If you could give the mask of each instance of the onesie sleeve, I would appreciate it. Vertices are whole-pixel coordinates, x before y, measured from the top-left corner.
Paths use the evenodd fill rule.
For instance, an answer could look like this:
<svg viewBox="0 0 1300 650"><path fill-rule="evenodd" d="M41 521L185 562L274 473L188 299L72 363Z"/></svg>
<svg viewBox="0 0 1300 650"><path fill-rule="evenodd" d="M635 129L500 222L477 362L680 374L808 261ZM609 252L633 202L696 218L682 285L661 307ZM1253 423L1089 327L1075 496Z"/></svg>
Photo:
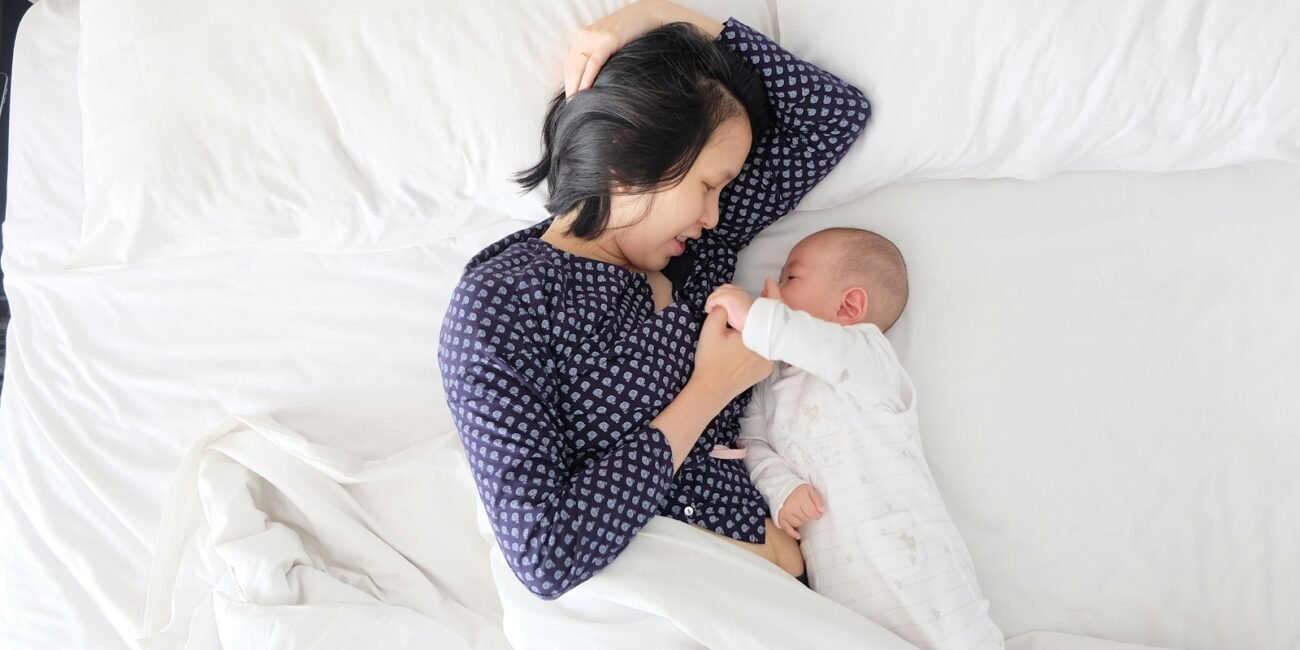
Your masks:
<svg viewBox="0 0 1300 650"><path fill-rule="evenodd" d="M779 512L788 497L800 485L808 482L797 474L793 469L772 447L768 436L766 410L766 381L755 388L752 399L741 418L740 425L739 441L746 451L744 461L751 478L768 504L775 524L780 527Z"/></svg>
<svg viewBox="0 0 1300 650"><path fill-rule="evenodd" d="M805 312L793 310L779 301L768 298L757 298L750 309L742 335L745 346L769 360L784 362L808 372L829 383L842 385L871 396L873 401L897 411L910 407L911 397L910 384L897 360L889 341L874 324L846 326L818 319Z"/></svg>

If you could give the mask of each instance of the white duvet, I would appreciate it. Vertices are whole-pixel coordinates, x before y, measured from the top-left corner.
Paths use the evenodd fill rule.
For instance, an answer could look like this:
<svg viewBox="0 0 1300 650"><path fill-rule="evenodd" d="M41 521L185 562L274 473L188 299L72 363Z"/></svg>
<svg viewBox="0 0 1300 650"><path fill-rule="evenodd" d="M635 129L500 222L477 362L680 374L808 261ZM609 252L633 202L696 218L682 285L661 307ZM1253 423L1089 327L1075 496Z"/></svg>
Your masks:
<svg viewBox="0 0 1300 650"><path fill-rule="evenodd" d="M194 443L170 488L154 561L142 643L145 648L232 648L510 648L726 648L797 647L809 641L809 628L823 647L866 647L887 650L913 647L882 628L813 593L769 563L688 525L661 517L652 521L613 565L556 601L540 601L519 584L494 547L491 567L507 613L504 619L469 609L452 596L472 585L486 585L484 548L472 531L439 529L448 508L437 483L466 476L467 466L450 438L433 438L378 461L366 461L340 450L318 445L267 417L231 417ZM446 575L448 566L460 566L459 575ZM420 563L432 551L434 562Z"/></svg>
<svg viewBox="0 0 1300 650"><path fill-rule="evenodd" d="M341 450L313 443L268 417L230 417L193 444L169 490L152 571L142 644L146 648L360 648L506 648L498 617L468 608L451 595L487 583L485 549L465 531L438 525L457 504L445 504L446 482L467 476L459 448L447 437L431 438L383 459L368 462ZM432 549L436 556L433 563L422 562Z"/></svg>

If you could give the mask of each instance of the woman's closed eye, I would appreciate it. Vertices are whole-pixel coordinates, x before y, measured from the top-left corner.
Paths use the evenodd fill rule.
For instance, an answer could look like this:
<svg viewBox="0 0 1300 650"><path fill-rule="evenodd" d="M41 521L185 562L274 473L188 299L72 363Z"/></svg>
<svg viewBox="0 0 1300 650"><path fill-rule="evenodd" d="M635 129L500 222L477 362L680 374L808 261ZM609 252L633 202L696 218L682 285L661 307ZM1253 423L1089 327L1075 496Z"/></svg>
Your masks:
<svg viewBox="0 0 1300 650"><path fill-rule="evenodd" d="M718 186L709 184L710 183L705 182L703 183L705 187L707 192L711 193L712 192L718 188Z"/></svg>

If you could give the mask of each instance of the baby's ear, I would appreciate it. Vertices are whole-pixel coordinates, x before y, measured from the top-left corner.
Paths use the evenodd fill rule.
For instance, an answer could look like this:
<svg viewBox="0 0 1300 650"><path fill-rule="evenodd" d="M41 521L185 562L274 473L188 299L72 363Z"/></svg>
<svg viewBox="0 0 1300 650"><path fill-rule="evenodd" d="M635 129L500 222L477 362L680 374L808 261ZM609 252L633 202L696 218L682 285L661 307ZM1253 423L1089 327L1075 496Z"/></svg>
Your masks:
<svg viewBox="0 0 1300 650"><path fill-rule="evenodd" d="M856 324L866 322L870 299L866 289L859 287L855 287L845 290L837 316L846 324Z"/></svg>

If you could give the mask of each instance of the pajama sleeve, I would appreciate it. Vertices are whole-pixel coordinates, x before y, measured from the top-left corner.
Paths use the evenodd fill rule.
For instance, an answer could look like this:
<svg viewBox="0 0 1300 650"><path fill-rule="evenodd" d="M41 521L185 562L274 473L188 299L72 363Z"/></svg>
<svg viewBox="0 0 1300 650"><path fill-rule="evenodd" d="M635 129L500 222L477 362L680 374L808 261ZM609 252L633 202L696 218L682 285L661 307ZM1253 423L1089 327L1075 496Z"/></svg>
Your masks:
<svg viewBox="0 0 1300 650"><path fill-rule="evenodd" d="M845 385L869 397L872 401L897 411L905 410L910 402L908 383L888 341L874 324L846 326L818 319L805 312L793 310L779 301L767 298L757 298L751 307L742 333L745 346L769 360L784 362L810 373L828 383Z"/></svg>
<svg viewBox="0 0 1300 650"><path fill-rule="evenodd" d="M449 405L468 457L475 484L507 565L530 591L546 600L558 597L612 562L665 502L674 477L668 440L647 421L609 446L602 455L588 462L576 462L571 436L566 435L564 414L558 407L553 371L540 340L545 334L527 324L543 322L518 304L522 292L513 282L493 282L467 276L455 292L442 333L439 358Z"/></svg>
<svg viewBox="0 0 1300 650"><path fill-rule="evenodd" d="M869 103L861 92L841 79L796 57L768 38L733 18L726 22L718 38L720 43L747 60L760 76L768 97L771 122L736 178L723 189L720 199L720 219L715 231L737 251L744 247L761 231L792 210L807 193L831 171L862 132L871 112Z"/></svg>
<svg viewBox="0 0 1300 650"><path fill-rule="evenodd" d="M744 461L751 478L768 504L775 524L780 527L779 512L788 497L799 485L809 482L796 474L786 461L775 451L769 442L765 404L766 397L761 385L755 389L752 399L740 421L739 441L746 451Z"/></svg>

